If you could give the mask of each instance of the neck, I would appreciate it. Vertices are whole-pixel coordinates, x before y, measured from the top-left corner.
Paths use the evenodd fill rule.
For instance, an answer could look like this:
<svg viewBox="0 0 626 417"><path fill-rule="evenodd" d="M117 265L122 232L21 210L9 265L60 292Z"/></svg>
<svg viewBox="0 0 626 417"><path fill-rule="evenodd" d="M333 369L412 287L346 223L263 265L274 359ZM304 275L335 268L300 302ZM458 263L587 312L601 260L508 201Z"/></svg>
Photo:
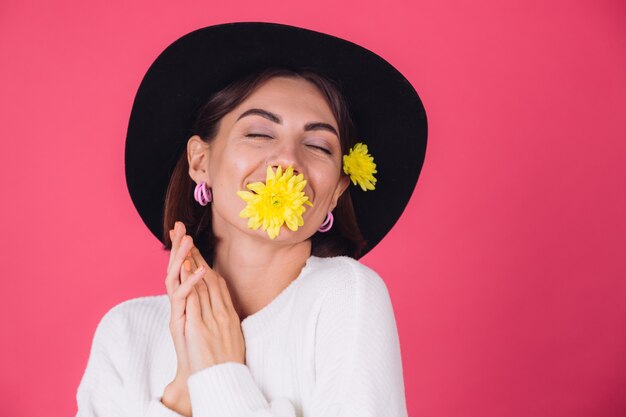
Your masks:
<svg viewBox="0 0 626 417"><path fill-rule="evenodd" d="M226 280L233 304L241 320L258 311L268 304L299 275L302 268L311 254L311 243L309 239L302 242L285 244L267 239L254 237L237 231L219 235L214 253L213 269Z"/></svg>

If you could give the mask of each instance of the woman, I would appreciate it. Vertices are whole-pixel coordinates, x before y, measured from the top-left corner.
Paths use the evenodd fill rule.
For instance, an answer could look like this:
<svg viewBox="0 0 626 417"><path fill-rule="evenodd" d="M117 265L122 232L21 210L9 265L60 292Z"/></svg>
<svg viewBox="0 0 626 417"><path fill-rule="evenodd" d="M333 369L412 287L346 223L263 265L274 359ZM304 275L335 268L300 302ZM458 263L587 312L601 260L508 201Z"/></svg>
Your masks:
<svg viewBox="0 0 626 417"><path fill-rule="evenodd" d="M77 392L78 416L140 415L153 416L407 416L399 341L391 302L383 279L356 259L372 248L393 225L406 205L421 169L426 139L426 120L420 100L408 82L378 56L345 40L291 26L262 23L238 23L208 27L184 36L165 50L146 74L133 105L126 150L127 180L133 201L148 227L171 251L165 282L168 295L131 299L112 308L98 324L87 368ZM369 141L357 144L357 127ZM378 149L375 165L366 145ZM354 193L348 190L351 182L359 186ZM191 124L187 114L197 115Z"/></svg>

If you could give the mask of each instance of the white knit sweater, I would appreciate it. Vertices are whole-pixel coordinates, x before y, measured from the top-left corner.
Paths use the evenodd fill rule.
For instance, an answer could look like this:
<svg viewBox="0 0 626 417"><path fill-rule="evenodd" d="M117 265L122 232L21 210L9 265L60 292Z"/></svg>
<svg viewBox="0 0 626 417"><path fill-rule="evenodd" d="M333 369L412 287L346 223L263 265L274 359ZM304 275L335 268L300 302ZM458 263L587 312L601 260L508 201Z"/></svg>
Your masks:
<svg viewBox="0 0 626 417"><path fill-rule="evenodd" d="M407 417L400 347L393 309L386 285L375 271L351 258L342 256L330 258L311 256L297 277L273 300L258 312L247 317L241 323L246 349L246 364L231 362L217 364L192 374L188 380L193 417ZM170 303L166 294L132 299L114 306L102 318L96 329L86 369L77 391L78 417L98 416L175 417L181 416L160 402L166 385L174 379L177 366L176 354L169 329Z"/></svg>

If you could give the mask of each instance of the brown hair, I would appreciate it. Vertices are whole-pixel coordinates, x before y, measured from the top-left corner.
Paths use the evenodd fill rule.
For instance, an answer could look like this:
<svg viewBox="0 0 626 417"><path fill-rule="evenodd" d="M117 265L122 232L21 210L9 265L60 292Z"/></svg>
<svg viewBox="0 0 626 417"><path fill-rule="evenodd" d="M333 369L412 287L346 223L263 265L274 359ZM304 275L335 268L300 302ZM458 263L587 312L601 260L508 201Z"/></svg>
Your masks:
<svg viewBox="0 0 626 417"><path fill-rule="evenodd" d="M338 124L342 155L347 154L356 141L355 127L351 118L345 100L334 82L312 70L281 67L270 67L260 72L250 74L235 81L213 95L209 99L199 110L189 136L198 135L207 143L211 142L218 133L220 120L242 102L260 86L271 78L279 76L304 79L313 83L320 91L327 101ZM216 239L212 231L210 206L201 206L193 198L195 183L188 174L189 168L185 147L172 173L165 198L163 232L164 249L171 250L169 230L173 228L176 220L184 223L188 234L193 237L194 244L200 251L207 263L212 266ZM361 254L366 244L358 226L349 191L347 188L339 198L333 211L334 219L333 227L326 233L316 232L311 238L312 255L322 257L344 255L356 258ZM347 175L341 169L341 176Z"/></svg>

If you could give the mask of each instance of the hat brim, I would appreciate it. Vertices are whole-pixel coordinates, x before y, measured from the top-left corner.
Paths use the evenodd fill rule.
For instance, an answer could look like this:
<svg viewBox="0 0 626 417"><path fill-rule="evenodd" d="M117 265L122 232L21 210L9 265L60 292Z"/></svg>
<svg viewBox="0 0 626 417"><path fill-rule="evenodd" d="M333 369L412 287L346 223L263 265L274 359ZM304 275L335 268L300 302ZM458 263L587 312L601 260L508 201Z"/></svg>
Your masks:
<svg viewBox="0 0 626 417"><path fill-rule="evenodd" d="M147 71L137 91L129 121L125 150L125 165L127 186L133 203L147 227L162 242L163 213L166 190L173 169L190 136L190 128L198 109L210 95L241 76L271 66L308 67L337 81L345 97L357 130L357 140L366 143L377 165L376 189L365 192L353 184L349 188L359 226L368 244L361 257L379 243L399 219L411 197L423 165L427 140L427 121L424 106L413 86L400 72L380 56L352 42L327 34L284 24L261 22L235 22L201 28L185 35L172 43L161 53Z"/></svg>

